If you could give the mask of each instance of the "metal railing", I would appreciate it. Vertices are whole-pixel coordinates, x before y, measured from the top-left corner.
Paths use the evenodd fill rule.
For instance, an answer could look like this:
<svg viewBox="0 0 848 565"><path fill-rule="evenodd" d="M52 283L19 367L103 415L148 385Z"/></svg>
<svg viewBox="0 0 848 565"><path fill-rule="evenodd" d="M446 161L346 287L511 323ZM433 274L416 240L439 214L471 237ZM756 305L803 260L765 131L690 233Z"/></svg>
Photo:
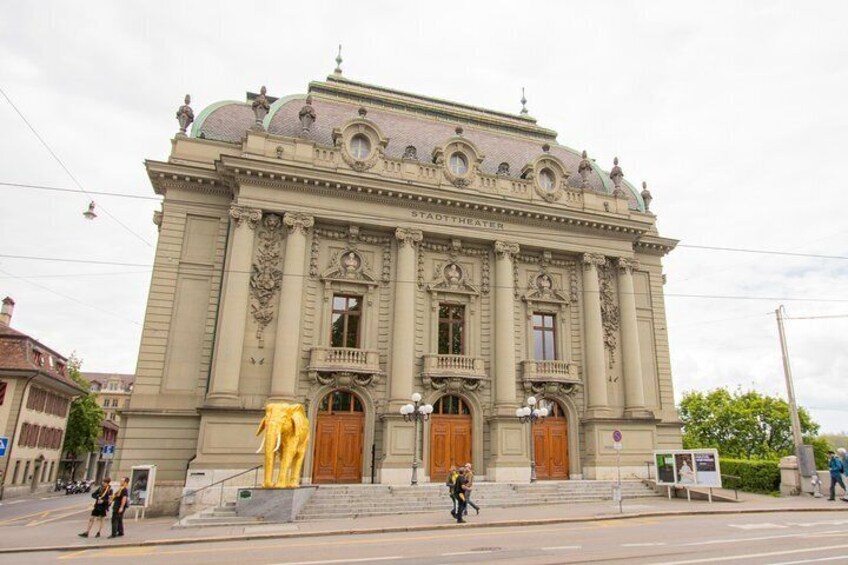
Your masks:
<svg viewBox="0 0 848 565"><path fill-rule="evenodd" d="M174 500L176 501L180 501L184 498L190 496L194 496L203 491L210 489L216 485L220 485L220 493L218 506L223 507L224 487L226 482L230 480L252 472L255 473L253 484L255 487L258 483L258 470L264 466L261 464L256 466L207 485L186 493Z"/></svg>

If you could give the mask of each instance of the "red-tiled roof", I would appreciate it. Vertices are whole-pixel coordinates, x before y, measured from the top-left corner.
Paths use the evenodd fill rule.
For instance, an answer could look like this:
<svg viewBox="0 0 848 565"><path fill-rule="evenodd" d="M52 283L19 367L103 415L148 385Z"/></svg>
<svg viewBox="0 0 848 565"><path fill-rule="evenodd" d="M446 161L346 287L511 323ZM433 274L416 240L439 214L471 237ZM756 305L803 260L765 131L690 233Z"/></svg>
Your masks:
<svg viewBox="0 0 848 565"><path fill-rule="evenodd" d="M57 363L67 367L67 359L30 336L8 326L0 325L0 371L37 371L43 375L82 391L78 384L65 373L58 370ZM41 352L43 359L42 364L36 364L33 351Z"/></svg>

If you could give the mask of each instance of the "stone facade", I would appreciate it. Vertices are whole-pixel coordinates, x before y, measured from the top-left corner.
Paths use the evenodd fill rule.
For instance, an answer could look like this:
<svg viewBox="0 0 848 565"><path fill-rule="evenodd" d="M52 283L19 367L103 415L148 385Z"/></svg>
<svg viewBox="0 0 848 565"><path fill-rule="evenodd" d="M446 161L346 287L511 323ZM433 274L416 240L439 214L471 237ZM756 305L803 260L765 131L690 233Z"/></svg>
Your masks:
<svg viewBox="0 0 848 565"><path fill-rule="evenodd" d="M304 402L314 427L326 394L338 390L354 393L363 418L357 480L408 483L415 429L397 411L416 391L432 404L447 394L461 399L469 418L470 455L479 480L526 480L529 476L529 433L514 412L530 393L557 405L567 421L567 472L571 478L609 478L614 474L613 428L624 431L623 472L643 476L652 449L680 447L680 424L674 408L663 295L661 259L677 242L657 235L655 217L618 167L613 179L588 158L556 143L556 134L527 115L511 115L380 88L333 76L309 85L309 96L267 97L270 108L259 117L251 101L214 104L199 114L189 135L176 135L168 161L145 161L149 178L165 202L154 218L160 231L134 390L119 433L120 473L137 464L156 463L159 485L177 492L186 484L199 485L257 465L255 429L267 400ZM429 422L422 427L422 478L427 481L433 434ZM304 469L305 484L315 476L315 451L309 450Z"/></svg>

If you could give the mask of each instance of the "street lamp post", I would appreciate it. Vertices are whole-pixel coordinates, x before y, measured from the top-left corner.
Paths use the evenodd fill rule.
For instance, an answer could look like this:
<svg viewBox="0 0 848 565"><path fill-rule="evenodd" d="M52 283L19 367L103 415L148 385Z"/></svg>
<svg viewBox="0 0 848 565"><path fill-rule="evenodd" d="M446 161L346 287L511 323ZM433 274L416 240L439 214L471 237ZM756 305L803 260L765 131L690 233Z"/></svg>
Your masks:
<svg viewBox="0 0 848 565"><path fill-rule="evenodd" d="M433 406L429 404L421 404L422 398L421 394L414 392L411 397L412 403L404 405L400 409L400 413L407 422L414 421L414 441L412 469L411 485L417 485L418 453L418 448L419 422L427 421L430 415L433 411Z"/></svg>
<svg viewBox="0 0 848 565"><path fill-rule="evenodd" d="M521 423L529 423L530 435L530 459L531 471L530 482L533 483L537 481L536 473L535 450L533 431L533 424L539 420L543 419L548 415L548 411L546 407L536 408L537 399L532 396L527 399L527 406L516 409L515 413Z"/></svg>

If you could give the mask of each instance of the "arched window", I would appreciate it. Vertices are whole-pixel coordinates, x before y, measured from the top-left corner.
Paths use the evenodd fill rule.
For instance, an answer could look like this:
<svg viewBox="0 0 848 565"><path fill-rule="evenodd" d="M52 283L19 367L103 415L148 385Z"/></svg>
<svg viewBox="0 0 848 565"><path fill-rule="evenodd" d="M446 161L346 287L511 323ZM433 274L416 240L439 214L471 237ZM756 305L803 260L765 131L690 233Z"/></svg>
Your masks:
<svg viewBox="0 0 848 565"><path fill-rule="evenodd" d="M353 157L358 160L361 161L366 159L370 153L371 149L371 143L367 136L360 134L356 134L351 138L350 145L350 152Z"/></svg>
<svg viewBox="0 0 848 565"><path fill-rule="evenodd" d="M434 414L445 415L470 415L470 410L467 404L460 397L447 395L438 399L434 405Z"/></svg>
<svg viewBox="0 0 848 565"><path fill-rule="evenodd" d="M553 191L555 182L555 177L552 171L547 168L545 168L540 171L539 176L539 183L542 189L549 191Z"/></svg>
<svg viewBox="0 0 848 565"><path fill-rule="evenodd" d="M318 412L331 414L336 413L360 413L364 411L362 403L358 396L349 391L341 390L337 390L329 393L323 397L319 405Z"/></svg>
<svg viewBox="0 0 848 565"><path fill-rule="evenodd" d="M553 400L549 399L543 399L539 403L540 407L545 407L548 411L548 417L553 418L566 418L563 410L559 403Z"/></svg>
<svg viewBox="0 0 848 565"><path fill-rule="evenodd" d="M462 176L466 174L468 170L468 163L466 157L462 153L458 152L454 152L450 157L449 162L449 166L450 170L454 175L458 176Z"/></svg>

